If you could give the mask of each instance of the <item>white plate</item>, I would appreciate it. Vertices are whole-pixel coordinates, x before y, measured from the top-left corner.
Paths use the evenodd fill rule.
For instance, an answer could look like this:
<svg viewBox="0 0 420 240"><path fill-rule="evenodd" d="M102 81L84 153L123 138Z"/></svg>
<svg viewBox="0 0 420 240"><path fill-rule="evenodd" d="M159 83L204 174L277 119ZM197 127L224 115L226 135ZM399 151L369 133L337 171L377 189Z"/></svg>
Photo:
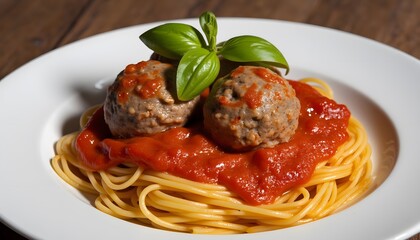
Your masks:
<svg viewBox="0 0 420 240"><path fill-rule="evenodd" d="M103 100L106 87L125 65L147 59L151 53L137 37L142 33L161 22L131 27L102 34L62 47L34 60L15 71L0 82L0 205L1 219L19 232L31 238L52 239L192 239L200 240L209 239L247 240L268 239L403 239L420 232L420 147L418 138L420 134L420 80L420 61L392 48L364 38L325 28L281 21L257 19L219 18L219 42L230 37L246 34L258 35L272 42L284 53L291 67L290 79L310 76L323 78L333 86L337 100L346 104L366 127L374 150L373 157L376 188L365 198L349 208L326 218L297 227L255 234L228 236L193 235L159 230L140 226L108 216L91 206L86 198L59 179L50 166L54 142L65 133L77 130L78 117L85 108ZM199 28L197 19L175 21L191 24Z"/></svg>

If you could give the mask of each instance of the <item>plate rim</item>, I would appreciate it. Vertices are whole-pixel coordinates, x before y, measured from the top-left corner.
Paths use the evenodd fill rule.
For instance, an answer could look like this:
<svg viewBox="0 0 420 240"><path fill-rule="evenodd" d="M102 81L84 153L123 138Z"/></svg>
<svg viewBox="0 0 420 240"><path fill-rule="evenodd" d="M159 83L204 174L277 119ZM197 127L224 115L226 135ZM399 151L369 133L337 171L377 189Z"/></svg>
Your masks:
<svg viewBox="0 0 420 240"><path fill-rule="evenodd" d="M53 50L38 57L21 66L3 78L0 82L0 92L12 84L12 80L15 75L21 72L38 62L48 59L49 56L56 54L64 49L69 49L69 46L76 46L79 44L83 43L104 37L109 36L109 34L117 34L120 32L128 31L139 28L139 27L144 28L168 22L185 22L190 23L197 20L190 18L186 19L178 19L166 21L161 21L136 25L122 28L98 34L76 41ZM420 61L409 54L380 42L361 36L335 29L333 29L321 26L273 19L253 18L231 17L221 17L217 19L220 22L256 21L265 22L270 22L273 24L289 24L298 26L302 26L306 28L312 28L319 29L323 31L330 31L336 34L344 34L348 37L354 38L354 37L358 38L362 41L366 41L370 42L369 44L379 45L387 51L392 51L402 57L414 60L414 63L419 65ZM26 236L32 237L26 229L21 229L15 221L6 221L9 216L4 216L2 211L0 216L2 221L9 227ZM420 220L417 224L412 226L411 228L399 233L399 236L390 236L390 238L408 237L420 231ZM279 230L283 232L288 230ZM395 174L394 170L391 174ZM310 224L312 226L318 224ZM243 234L240 238L244 238ZM42 236L34 236L38 238ZM0 106L2 106L1 101L0 102ZM388 184L386 181L384 184ZM262 234L263 237L266 234ZM324 219L316 221L321 221Z"/></svg>

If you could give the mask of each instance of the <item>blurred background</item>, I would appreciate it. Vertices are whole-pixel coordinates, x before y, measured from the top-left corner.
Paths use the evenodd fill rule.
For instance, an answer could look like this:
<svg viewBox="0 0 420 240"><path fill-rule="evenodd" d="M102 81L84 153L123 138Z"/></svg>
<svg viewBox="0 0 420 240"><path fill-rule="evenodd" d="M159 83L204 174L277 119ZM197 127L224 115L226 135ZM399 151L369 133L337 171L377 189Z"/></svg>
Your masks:
<svg viewBox="0 0 420 240"><path fill-rule="evenodd" d="M111 30L128 26L157 21L173 19L198 17L204 10L211 10L219 17L246 17L275 19L313 24L342 30L376 40L401 50L415 57L420 59L420 0L414 0L257 0L144 0L140 1L134 0L107 0L103 1L95 0L0 0L0 79L23 64L32 59L55 48L86 37Z"/></svg>
<svg viewBox="0 0 420 240"><path fill-rule="evenodd" d="M184 18L197 18L203 11L210 10L218 17L246 17L275 19L319 25L352 33L378 41L398 49L418 59L420 58L420 0L266 0L117 0L0 0L0 80L4 77L27 62L43 54L63 45L100 33L124 27L151 22ZM3 224L0 224L0 239L24 239ZM413 236L410 240L420 240L420 235Z"/></svg>

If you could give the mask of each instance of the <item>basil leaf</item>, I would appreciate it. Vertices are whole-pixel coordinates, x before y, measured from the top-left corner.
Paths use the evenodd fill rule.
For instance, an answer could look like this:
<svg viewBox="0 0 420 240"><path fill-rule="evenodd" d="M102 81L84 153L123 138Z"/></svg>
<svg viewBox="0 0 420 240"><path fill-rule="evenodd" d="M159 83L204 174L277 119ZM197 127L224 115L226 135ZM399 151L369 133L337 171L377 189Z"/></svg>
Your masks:
<svg viewBox="0 0 420 240"><path fill-rule="evenodd" d="M185 53L191 49L199 47L205 46L205 41L203 37L199 31L190 25L178 23L168 23L156 27L149 30L140 35L140 40L149 48L155 52L165 57L172 59L180 59Z"/></svg>
<svg viewBox="0 0 420 240"><path fill-rule="evenodd" d="M211 12L204 12L200 17L199 19L200 25L202 29L206 36L210 50L215 50L216 48L216 38L218 29L217 24L216 16Z"/></svg>
<svg viewBox="0 0 420 240"><path fill-rule="evenodd" d="M176 81L177 93L179 100L186 101L190 100L199 95L199 94L213 83L219 72L220 68L220 62L218 57L215 51L209 51L203 48L196 48L187 52L182 58L178 66L177 71Z"/></svg>
<svg viewBox="0 0 420 240"><path fill-rule="evenodd" d="M288 73L289 69L288 63L280 51L272 44L266 40L262 38L254 36L245 35L232 38L227 41L222 44L224 45L219 44L219 54L225 58L231 61L238 62L264 62L274 66L286 69L286 74Z"/></svg>

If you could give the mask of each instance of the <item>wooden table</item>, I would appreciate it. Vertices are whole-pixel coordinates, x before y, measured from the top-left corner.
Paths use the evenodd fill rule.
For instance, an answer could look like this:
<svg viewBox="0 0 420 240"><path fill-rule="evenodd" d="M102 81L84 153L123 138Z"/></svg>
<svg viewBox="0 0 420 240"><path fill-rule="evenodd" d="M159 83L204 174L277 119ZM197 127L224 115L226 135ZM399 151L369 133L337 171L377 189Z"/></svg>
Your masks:
<svg viewBox="0 0 420 240"><path fill-rule="evenodd" d="M53 49L86 37L122 27L163 20L186 18L195 18L206 10L211 10L219 17L251 17L275 19L307 23L324 26L349 32L373 39L401 50L415 57L420 59L420 0L324 0L299 0L295 1L279 0L144 0L103 1L94 0L0 0L0 79L27 62ZM2 224L0 230L0 239L25 239ZM409 239L420 239L420 233Z"/></svg>

